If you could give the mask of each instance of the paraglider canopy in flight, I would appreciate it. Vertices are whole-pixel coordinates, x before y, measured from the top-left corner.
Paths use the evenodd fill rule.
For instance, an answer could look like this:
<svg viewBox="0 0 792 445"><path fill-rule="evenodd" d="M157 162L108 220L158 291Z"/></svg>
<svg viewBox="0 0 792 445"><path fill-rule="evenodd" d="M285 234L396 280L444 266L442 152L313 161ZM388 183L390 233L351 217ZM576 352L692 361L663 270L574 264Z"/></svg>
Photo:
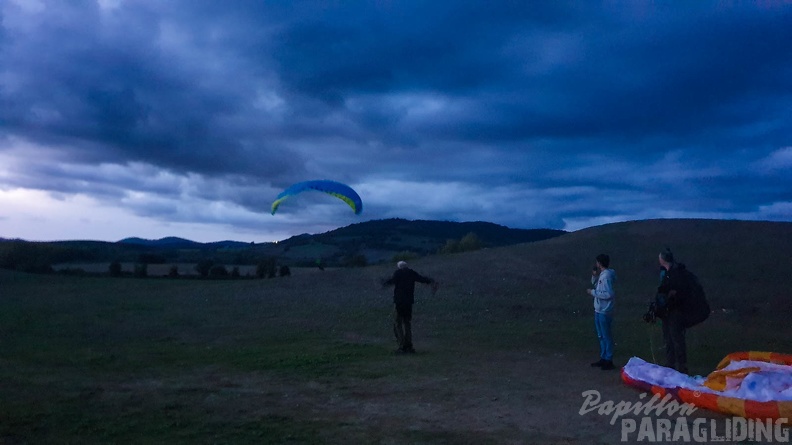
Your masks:
<svg viewBox="0 0 792 445"><path fill-rule="evenodd" d="M272 203L271 212L274 215L282 202L290 197L307 190L314 190L326 193L336 197L347 203L353 210L355 214L360 214L362 210L362 201L359 195L350 187L337 181L327 180L311 180L293 184L278 195L276 200Z"/></svg>

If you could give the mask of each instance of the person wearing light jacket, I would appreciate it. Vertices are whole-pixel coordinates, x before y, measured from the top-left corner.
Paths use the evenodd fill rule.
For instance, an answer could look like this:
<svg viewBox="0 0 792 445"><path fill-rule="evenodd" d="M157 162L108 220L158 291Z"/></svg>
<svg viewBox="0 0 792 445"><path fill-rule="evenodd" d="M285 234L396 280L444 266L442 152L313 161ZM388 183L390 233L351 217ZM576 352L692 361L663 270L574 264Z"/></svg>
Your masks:
<svg viewBox="0 0 792 445"><path fill-rule="evenodd" d="M615 368L613 361L614 344L612 334L612 314L614 306L615 296L614 284L616 280L615 270L609 268L610 262L609 255L601 254L596 257L596 265L592 275L592 284L594 288L587 290L588 294L593 297L595 325L600 347L600 360L591 364L592 367L599 367L603 370L610 370Z"/></svg>

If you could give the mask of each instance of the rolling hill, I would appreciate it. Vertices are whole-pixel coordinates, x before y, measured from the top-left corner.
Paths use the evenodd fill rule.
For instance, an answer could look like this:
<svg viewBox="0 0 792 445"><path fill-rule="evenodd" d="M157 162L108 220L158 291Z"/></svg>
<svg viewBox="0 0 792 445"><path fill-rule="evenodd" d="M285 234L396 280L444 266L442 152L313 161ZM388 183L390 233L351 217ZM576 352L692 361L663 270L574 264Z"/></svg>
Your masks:
<svg viewBox="0 0 792 445"><path fill-rule="evenodd" d="M451 240L459 240L469 234L475 234L483 247L497 247L514 244L538 241L562 235L566 231L547 229L515 229L487 222L458 222L394 219L386 219L359 223L316 235L299 235L275 244L257 245L256 250L284 261L313 263L318 257L330 264L340 264L347 258L353 255L364 255L370 264L388 261L397 253L406 253L416 257L434 254Z"/></svg>
<svg viewBox="0 0 792 445"><path fill-rule="evenodd" d="M526 343L564 350L585 349L593 332L591 299L584 291L590 287L590 271L596 255L605 253L611 256L611 266L617 273L617 304L615 314L618 360L634 355L649 358L652 341L659 361L663 352L659 327L646 324L641 318L657 289L659 268L657 256L666 247L671 248L679 262L683 263L698 276L705 289L713 313L703 326L692 329L688 336L690 363L696 373L711 370L727 353L743 350L762 350L792 353L792 277L788 270L792 260L792 223L680 219L666 219L617 223L589 228L541 241L450 255L431 256L410 262L416 269L441 281L444 300L424 300L422 310L434 314L449 314L447 322L464 326L474 317L480 329L498 331L487 338L458 338L460 342L484 342L495 348L514 347ZM392 265L367 268L366 279L375 280L392 272Z"/></svg>
<svg viewBox="0 0 792 445"><path fill-rule="evenodd" d="M567 233L561 230L541 229L514 229L486 222L413 221L401 219L390 219L362 222L320 234L303 234L275 243L248 243L228 240L208 243L201 243L178 237L168 237L156 240L150 240L134 237L126 238L114 243L94 241L30 242L19 240L0 240L0 267L32 271L45 271L54 264L122 261L152 264L181 263L192 263L207 259L228 265L253 265L273 257L282 265L315 265L318 260L329 267L348 264L351 257L359 264L371 264L391 260L397 253L408 253L412 258L436 253L450 240L458 240L469 234L474 234L482 247L495 247L546 239Z"/></svg>
<svg viewBox="0 0 792 445"><path fill-rule="evenodd" d="M756 310L760 308L769 315L780 311L792 316L792 277L788 270L792 260L792 223L685 219L659 219L609 224L585 229L535 243L516 245L470 253L444 260L444 267L456 270L460 276L491 277L516 275L513 280L505 280L515 287L551 288L558 292L578 292L581 286L585 287L594 258L599 253L608 253L619 280L619 292L629 301L640 299L641 303L652 294L658 278L658 253L668 246L673 251L678 262L684 263L699 276L715 306ZM519 271L537 271L523 274Z"/></svg>

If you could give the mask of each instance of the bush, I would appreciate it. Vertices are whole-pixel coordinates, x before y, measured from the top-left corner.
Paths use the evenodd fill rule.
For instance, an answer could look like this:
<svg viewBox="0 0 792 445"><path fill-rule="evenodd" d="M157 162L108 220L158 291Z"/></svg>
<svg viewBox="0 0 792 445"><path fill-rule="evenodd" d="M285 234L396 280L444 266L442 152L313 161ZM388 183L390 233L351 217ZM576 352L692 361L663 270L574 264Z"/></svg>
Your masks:
<svg viewBox="0 0 792 445"><path fill-rule="evenodd" d="M174 265L172 265L169 270L168 275L169 277L174 278L179 277L178 266Z"/></svg>
<svg viewBox="0 0 792 445"><path fill-rule="evenodd" d="M276 260L273 258L266 258L258 263L256 270L256 276L259 278L274 278L276 275Z"/></svg>
<svg viewBox="0 0 792 445"><path fill-rule="evenodd" d="M147 272L147 264L136 264L134 268L134 276L140 278L142 278L147 277L148 273Z"/></svg>
<svg viewBox="0 0 792 445"><path fill-rule="evenodd" d="M212 260L208 259L200 259L195 266L196 271L200 276L204 277L208 276L212 267L216 263Z"/></svg>
<svg viewBox="0 0 792 445"><path fill-rule="evenodd" d="M122 266L120 262L116 260L111 262L108 268L108 272L110 276L117 277L122 275Z"/></svg>
<svg viewBox="0 0 792 445"><path fill-rule="evenodd" d="M482 248L483 244L479 238L475 233L470 232L459 240L447 240L446 244L438 252L442 254L447 254L478 250Z"/></svg>
<svg viewBox="0 0 792 445"><path fill-rule="evenodd" d="M474 233L470 232L463 237L460 241L459 246L462 252L469 251L478 250L482 248L483 244L479 237Z"/></svg>
<svg viewBox="0 0 792 445"><path fill-rule="evenodd" d="M461 251L459 247L459 241L457 240L449 239L444 246L439 249L439 254L447 254L456 253Z"/></svg>
<svg viewBox="0 0 792 445"><path fill-rule="evenodd" d="M286 265L282 265L280 268L279 272L279 276L282 277L289 276L291 275L290 268Z"/></svg>

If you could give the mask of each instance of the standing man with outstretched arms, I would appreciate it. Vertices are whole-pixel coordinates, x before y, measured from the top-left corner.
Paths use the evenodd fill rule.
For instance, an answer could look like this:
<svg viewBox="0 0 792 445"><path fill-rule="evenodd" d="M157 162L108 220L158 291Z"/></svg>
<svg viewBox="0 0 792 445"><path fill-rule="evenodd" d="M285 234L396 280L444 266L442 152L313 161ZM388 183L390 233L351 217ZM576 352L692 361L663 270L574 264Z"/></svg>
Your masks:
<svg viewBox="0 0 792 445"><path fill-rule="evenodd" d="M432 293L436 292L437 288L437 282L431 278L424 276L409 268L406 262L400 260L397 264L397 269L393 274L391 278L383 282L384 286L394 285L394 291L393 298L395 306L394 323L393 329L399 345L397 352L402 353L414 353L411 328L412 312L412 307L414 303L414 291L416 282L432 285Z"/></svg>

